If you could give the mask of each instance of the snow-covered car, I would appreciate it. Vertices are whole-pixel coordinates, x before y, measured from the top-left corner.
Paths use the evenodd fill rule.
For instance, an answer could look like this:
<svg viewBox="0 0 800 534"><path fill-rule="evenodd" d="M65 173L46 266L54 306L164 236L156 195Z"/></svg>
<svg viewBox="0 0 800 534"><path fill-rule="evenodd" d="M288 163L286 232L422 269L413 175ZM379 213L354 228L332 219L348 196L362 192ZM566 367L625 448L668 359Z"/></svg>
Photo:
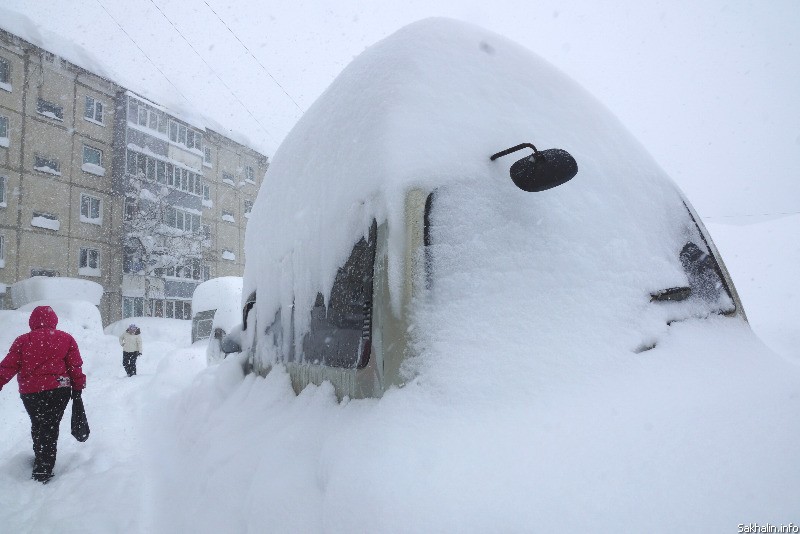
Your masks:
<svg viewBox="0 0 800 534"><path fill-rule="evenodd" d="M227 276L210 279L198 285L195 289L192 299L192 343L208 338L207 359L208 363L216 363L225 357L220 348L220 341L239 323L242 288L242 277Z"/></svg>
<svg viewBox="0 0 800 534"><path fill-rule="evenodd" d="M365 51L348 66L301 119L277 151L248 222L241 331L225 350L244 350L250 369L263 374L279 363L287 368L295 390L330 380L340 398L379 397L391 387L440 376L468 377L467 384L481 380L481 368L490 365L535 380L563 379L570 371L610 361L628 361L671 340L675 323L727 321L749 331L737 291L709 235L688 200L616 118L581 87L535 55L504 38L454 21L431 19L407 27Z"/></svg>

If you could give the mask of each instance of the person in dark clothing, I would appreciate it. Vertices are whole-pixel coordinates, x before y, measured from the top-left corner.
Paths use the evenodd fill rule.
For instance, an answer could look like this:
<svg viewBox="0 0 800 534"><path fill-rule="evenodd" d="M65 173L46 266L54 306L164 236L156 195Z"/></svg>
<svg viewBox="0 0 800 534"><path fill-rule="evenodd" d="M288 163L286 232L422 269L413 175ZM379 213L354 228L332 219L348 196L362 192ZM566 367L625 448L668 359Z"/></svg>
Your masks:
<svg viewBox="0 0 800 534"><path fill-rule="evenodd" d="M0 363L0 389L16 375L18 380L20 396L31 420L31 433L35 457L32 475L33 479L45 483L52 478L56 457L59 426L70 397L79 398L86 384L86 377L82 370L82 361L76 341L69 333L55 329L59 319L50 306L38 306L31 314L29 321L31 332L19 336L12 344L7 355Z"/></svg>

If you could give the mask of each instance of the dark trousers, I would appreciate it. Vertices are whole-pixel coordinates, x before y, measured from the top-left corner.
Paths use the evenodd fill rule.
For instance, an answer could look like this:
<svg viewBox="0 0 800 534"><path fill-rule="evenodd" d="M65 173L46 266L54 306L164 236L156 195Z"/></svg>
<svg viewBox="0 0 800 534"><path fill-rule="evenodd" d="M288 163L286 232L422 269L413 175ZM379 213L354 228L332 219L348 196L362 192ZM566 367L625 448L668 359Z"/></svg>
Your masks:
<svg viewBox="0 0 800 534"><path fill-rule="evenodd" d="M66 387L35 393L21 394L21 398L31 420L31 433L35 457L33 469L33 478L42 481L48 480L51 476L56 460L59 425L70 398L71 388Z"/></svg>
<svg viewBox="0 0 800 534"><path fill-rule="evenodd" d="M136 375L136 361L140 354L139 352L123 352L123 366L128 376Z"/></svg>

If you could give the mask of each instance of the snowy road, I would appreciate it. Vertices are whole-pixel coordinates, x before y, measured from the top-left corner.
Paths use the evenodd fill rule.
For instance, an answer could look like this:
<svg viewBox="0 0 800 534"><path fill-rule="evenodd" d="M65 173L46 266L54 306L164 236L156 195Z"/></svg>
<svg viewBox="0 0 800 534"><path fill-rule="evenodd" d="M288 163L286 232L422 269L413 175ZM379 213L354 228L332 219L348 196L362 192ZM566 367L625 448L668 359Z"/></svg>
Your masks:
<svg viewBox="0 0 800 534"><path fill-rule="evenodd" d="M68 407L61 425L55 477L46 487L30 480L30 464L33 457L30 440L30 423L16 389L16 379L9 383L0 394L0 419L2 426L0 443L0 532L153 532L152 485L158 478L152 459L161 441L148 433L151 428L148 424L169 400L171 393L179 389L205 365L204 347L180 349L177 342L185 332L181 329L171 341L161 340L146 342L136 377L127 378L121 364L121 352L116 337L85 333L76 335L82 353L88 384L83 396L92 432L87 442L79 443L70 435ZM170 366L176 366L176 372L170 372ZM158 379L154 380L159 365Z"/></svg>
<svg viewBox="0 0 800 534"><path fill-rule="evenodd" d="M767 385L750 378L725 354L706 354L714 362L706 369L688 360L679 365L695 371L686 375L667 361L648 359L664 395L648 387L633 391L638 402L651 396L649 408L632 404L614 388L597 391L586 407L577 397L553 395L547 403L519 403L519 391L503 393L516 404L494 402L498 389L490 396L427 401L423 390L396 392L379 401L353 401L337 404L330 388L309 388L295 398L283 373L243 379L234 364L206 370L204 346L189 346L188 321L178 321L162 329L143 324L145 345L137 377L126 378L116 337L85 331L66 322L81 347L89 382L84 396L93 433L86 443L80 444L69 435L69 407L62 423L55 477L46 487L30 480L30 425L13 380L0 393L0 532L27 533L315 532L396 531L399 525L432 525L483 533L499 521L511 531L532 531L531 525L580 527L591 521L594 531L671 531L691 520L711 531L735 531L737 524L750 521L799 522L793 511L800 468L796 460L797 426L778 424L795 416L797 396L781 398L775 391L793 391L774 374ZM800 217L790 217L749 226L709 225L743 298L754 330L788 362L800 361L795 342L800 322L790 281L800 258ZM27 330L27 314L0 310L0 350L5 351L15 336ZM748 394L728 396L717 384L726 380ZM731 347L744 348L752 341L731 339ZM629 371L645 379L645 367ZM725 473L726 484L719 484L718 473ZM676 506L683 516L670 516Z"/></svg>

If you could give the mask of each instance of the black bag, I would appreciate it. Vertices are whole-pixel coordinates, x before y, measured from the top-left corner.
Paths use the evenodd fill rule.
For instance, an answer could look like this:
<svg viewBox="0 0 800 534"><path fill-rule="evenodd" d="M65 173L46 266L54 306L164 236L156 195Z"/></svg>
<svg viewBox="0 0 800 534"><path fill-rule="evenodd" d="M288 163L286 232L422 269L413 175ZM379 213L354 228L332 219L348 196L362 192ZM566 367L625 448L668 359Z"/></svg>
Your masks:
<svg viewBox="0 0 800 534"><path fill-rule="evenodd" d="M90 431L84 405L82 399L79 395L77 398L73 398L72 402L71 431L72 435L80 442L84 442L89 438Z"/></svg>

